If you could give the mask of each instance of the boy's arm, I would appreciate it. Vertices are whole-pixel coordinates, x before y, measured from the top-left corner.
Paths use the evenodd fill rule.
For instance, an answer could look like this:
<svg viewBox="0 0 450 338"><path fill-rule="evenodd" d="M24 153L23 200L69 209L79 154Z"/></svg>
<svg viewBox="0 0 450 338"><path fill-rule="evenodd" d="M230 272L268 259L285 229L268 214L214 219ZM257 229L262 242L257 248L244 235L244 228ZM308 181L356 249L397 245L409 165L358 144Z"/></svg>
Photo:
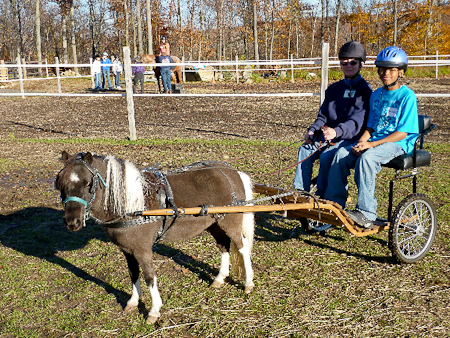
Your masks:
<svg viewBox="0 0 450 338"><path fill-rule="evenodd" d="M368 141L373 131L369 127L361 137L357 144L352 148L354 153L359 156L366 150L370 148L375 147L381 144L388 142L395 142L399 141L403 139L407 136L407 133L398 131L393 132L384 138L374 141Z"/></svg>

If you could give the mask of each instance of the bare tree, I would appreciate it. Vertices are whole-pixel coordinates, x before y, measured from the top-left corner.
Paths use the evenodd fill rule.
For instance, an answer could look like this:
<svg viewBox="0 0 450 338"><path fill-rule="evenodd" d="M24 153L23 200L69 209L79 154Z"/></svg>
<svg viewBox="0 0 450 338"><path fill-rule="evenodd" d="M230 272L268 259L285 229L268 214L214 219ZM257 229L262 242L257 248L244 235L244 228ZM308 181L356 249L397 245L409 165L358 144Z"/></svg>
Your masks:
<svg viewBox="0 0 450 338"><path fill-rule="evenodd" d="M147 25L148 43L148 54L152 55L154 54L153 49L153 38L152 21L151 4L151 0L146 0L147 21Z"/></svg>
<svg viewBox="0 0 450 338"><path fill-rule="evenodd" d="M41 34L40 12L40 0L36 0L35 22L36 28L36 46L38 63L39 65L42 63ZM42 70L39 66L38 70L39 76L42 76Z"/></svg>
<svg viewBox="0 0 450 338"><path fill-rule="evenodd" d="M257 12L257 0L253 0L253 25L254 45L254 59L257 61L259 61L259 53L258 34L258 29L257 25L258 21Z"/></svg>
<svg viewBox="0 0 450 338"><path fill-rule="evenodd" d="M342 0L337 0L336 15L335 33L334 50L334 55L337 55L338 45L339 30L340 18L341 14Z"/></svg>

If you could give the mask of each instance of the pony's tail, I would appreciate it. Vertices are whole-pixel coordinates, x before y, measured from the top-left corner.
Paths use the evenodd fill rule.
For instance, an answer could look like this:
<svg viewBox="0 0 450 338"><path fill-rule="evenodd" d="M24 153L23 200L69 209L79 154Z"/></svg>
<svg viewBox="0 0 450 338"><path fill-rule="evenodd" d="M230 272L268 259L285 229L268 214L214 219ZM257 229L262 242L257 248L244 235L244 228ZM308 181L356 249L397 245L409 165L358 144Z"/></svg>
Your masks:
<svg viewBox="0 0 450 338"><path fill-rule="evenodd" d="M244 244L244 248L248 248L248 252L251 257L251 250L252 252L253 243L255 222L254 221L254 212L248 213L243 213L242 226L242 235ZM233 262L231 268L232 273L238 276L238 278L245 278L245 270L244 261L242 255L237 248L234 242L232 240L230 250L231 261ZM250 178L246 173L239 172L245 191L245 196L247 201L252 200L253 196L252 183Z"/></svg>

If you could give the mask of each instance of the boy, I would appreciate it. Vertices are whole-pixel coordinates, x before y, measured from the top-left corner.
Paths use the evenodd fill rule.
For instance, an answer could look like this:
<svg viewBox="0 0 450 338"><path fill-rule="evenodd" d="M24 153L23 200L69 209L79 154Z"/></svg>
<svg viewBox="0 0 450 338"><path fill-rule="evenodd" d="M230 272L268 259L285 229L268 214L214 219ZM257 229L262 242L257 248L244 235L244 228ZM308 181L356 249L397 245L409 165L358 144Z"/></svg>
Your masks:
<svg viewBox="0 0 450 338"><path fill-rule="evenodd" d="M313 164L316 159L320 160L320 165L317 183L317 196L323 197L327 187L329 169L336 151L341 147L353 144L358 140L365 126L365 122L369 109L370 98L373 88L360 76L360 71L366 59L366 51L360 43L355 41L351 41L344 44L339 51L340 66L345 78L330 85L325 92L325 99L319 111L317 119L309 128L305 136L305 142L298 150L298 162L294 182L294 189L310 191ZM316 152L318 141L327 141L335 143ZM320 132L320 139L313 139L315 132Z"/></svg>
<svg viewBox="0 0 450 338"><path fill-rule="evenodd" d="M407 87L399 83L399 78L402 78L407 69L408 61L406 53L398 47L392 46L384 49L378 54L375 64L378 69L378 74L383 86L374 91L370 100L370 110L367 122L367 128L355 145L342 148L336 153L331 166L328 179L330 183L325 194L325 199L337 202L344 208L347 197L347 179L351 168L355 168L354 178L358 189L358 201L355 210L347 210L348 215L356 224L365 228L371 229L376 218L377 201L374 195L375 191L375 182L376 176L381 169L381 165L387 163L395 157L412 152L419 129L416 97L413 91Z"/></svg>

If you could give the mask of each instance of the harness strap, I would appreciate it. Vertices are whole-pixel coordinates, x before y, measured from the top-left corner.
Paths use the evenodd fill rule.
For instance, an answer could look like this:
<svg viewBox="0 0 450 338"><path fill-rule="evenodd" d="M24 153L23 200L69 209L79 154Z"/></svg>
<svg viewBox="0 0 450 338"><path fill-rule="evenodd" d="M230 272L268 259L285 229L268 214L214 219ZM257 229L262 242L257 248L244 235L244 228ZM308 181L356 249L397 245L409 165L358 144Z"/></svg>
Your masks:
<svg viewBox="0 0 450 338"><path fill-rule="evenodd" d="M71 196L69 197L68 197L62 202L64 205L69 202L72 201L78 202L85 206L86 208L88 204L84 199L74 196Z"/></svg>

